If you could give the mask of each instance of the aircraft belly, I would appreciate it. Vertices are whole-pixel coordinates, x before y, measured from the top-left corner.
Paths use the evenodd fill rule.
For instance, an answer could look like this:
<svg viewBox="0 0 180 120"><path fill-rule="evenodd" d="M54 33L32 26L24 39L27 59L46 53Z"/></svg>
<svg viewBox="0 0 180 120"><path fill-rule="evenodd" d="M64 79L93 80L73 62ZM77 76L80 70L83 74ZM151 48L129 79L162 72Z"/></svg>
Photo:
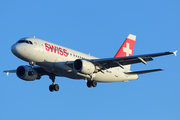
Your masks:
<svg viewBox="0 0 180 120"><path fill-rule="evenodd" d="M67 72L71 72L73 70L67 66L66 63L68 60L68 59L63 57L59 57L57 58L56 58L55 62L54 60L53 68L55 71L59 71L58 70L62 71L62 70Z"/></svg>
<svg viewBox="0 0 180 120"><path fill-rule="evenodd" d="M138 76L136 75L127 75L122 72L117 75L117 73L104 73L100 72L94 75L96 76L92 79L95 80L98 82L116 82L125 81L134 80L138 78Z"/></svg>

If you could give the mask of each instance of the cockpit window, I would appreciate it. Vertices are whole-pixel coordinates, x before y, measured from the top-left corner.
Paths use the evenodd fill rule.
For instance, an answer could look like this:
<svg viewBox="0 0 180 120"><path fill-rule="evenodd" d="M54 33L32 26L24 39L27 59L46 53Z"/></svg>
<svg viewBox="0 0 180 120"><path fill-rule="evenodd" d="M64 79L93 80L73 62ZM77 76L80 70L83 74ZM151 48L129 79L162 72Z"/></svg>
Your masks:
<svg viewBox="0 0 180 120"><path fill-rule="evenodd" d="M33 44L31 41L25 40L20 40L16 43L22 43Z"/></svg>
<svg viewBox="0 0 180 120"><path fill-rule="evenodd" d="M29 42L30 44L34 44L30 41Z"/></svg>
<svg viewBox="0 0 180 120"><path fill-rule="evenodd" d="M20 40L16 43L24 43L26 41L24 40Z"/></svg>

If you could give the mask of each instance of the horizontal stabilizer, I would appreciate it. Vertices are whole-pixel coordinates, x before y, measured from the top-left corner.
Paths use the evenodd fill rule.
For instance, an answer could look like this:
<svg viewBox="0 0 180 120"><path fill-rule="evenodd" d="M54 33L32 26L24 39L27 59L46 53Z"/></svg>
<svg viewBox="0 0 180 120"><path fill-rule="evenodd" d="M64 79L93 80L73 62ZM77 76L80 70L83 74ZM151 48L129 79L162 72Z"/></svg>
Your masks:
<svg viewBox="0 0 180 120"><path fill-rule="evenodd" d="M125 72L125 74L143 74L152 72L161 71L165 69L151 69L153 70L149 70L139 71L129 72Z"/></svg>

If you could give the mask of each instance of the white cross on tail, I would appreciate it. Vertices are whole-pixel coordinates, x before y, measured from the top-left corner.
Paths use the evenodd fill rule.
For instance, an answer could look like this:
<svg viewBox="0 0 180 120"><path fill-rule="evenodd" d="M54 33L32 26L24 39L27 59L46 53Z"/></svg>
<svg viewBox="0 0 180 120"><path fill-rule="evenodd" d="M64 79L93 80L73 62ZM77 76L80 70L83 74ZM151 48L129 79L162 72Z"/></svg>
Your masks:
<svg viewBox="0 0 180 120"><path fill-rule="evenodd" d="M132 50L128 47L130 47L130 44L128 43L126 43L126 47L123 47L123 52L125 52L127 57L128 56L131 54L132 54Z"/></svg>

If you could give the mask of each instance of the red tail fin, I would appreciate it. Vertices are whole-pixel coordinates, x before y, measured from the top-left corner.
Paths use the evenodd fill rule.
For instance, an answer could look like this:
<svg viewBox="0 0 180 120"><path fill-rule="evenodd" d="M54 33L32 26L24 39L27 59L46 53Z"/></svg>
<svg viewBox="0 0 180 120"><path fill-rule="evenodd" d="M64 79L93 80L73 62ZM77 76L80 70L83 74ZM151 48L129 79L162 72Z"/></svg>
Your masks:
<svg viewBox="0 0 180 120"><path fill-rule="evenodd" d="M114 57L114 58L119 57L132 56L133 54L134 47L135 43L136 37L135 35L129 34L128 36L121 47L118 51Z"/></svg>

